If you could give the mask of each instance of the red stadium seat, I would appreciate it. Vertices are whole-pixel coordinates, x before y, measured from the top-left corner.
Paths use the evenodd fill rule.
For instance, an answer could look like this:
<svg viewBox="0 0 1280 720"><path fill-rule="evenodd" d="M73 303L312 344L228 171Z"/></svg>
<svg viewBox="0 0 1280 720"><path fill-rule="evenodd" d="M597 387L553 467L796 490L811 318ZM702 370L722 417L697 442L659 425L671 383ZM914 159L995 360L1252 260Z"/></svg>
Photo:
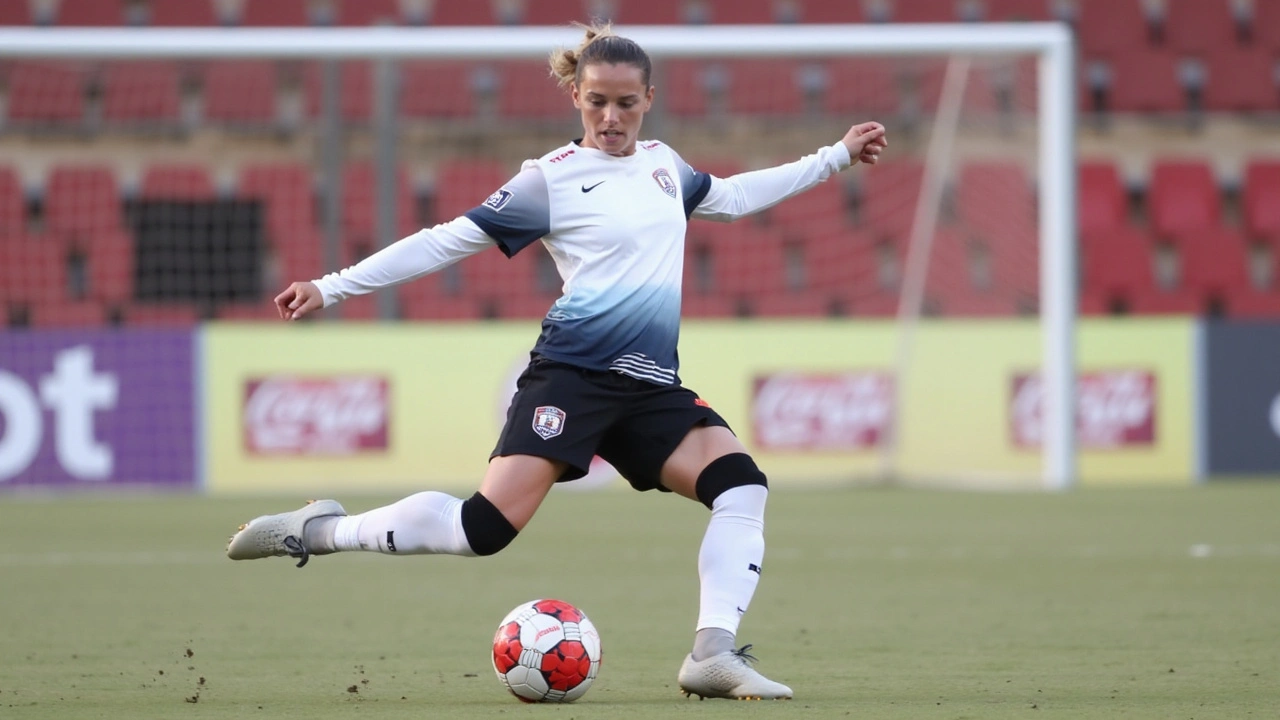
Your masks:
<svg viewBox="0 0 1280 720"><path fill-rule="evenodd" d="M849 223L846 188L840 176L835 176L807 191L785 200L766 211L769 224L786 238L801 238L813 233L828 232L846 227Z"/></svg>
<svg viewBox="0 0 1280 720"><path fill-rule="evenodd" d="M1182 53L1198 53L1233 46L1237 38L1235 22L1230 5L1231 0L1197 0L1190 2L1166 2L1162 31L1164 45Z"/></svg>
<svg viewBox="0 0 1280 720"><path fill-rule="evenodd" d="M700 172L708 174L718 178L727 178L745 171L747 169L740 158L732 156L724 157L708 157L689 156L683 158L691 167Z"/></svg>
<svg viewBox="0 0 1280 720"><path fill-rule="evenodd" d="M1280 318L1280 291L1273 289L1260 290L1252 287L1238 287L1231 290L1226 299L1226 315L1235 318L1262 318L1273 319Z"/></svg>
<svg viewBox="0 0 1280 720"><path fill-rule="evenodd" d="M882 277L882 264L887 261L899 266L902 259L898 248L877 243L873 235L857 229L839 228L808 234L798 246L802 254L804 287L833 292L842 297L858 294L866 294L896 289L894 278ZM886 251L895 255L892 259L881 256Z"/></svg>
<svg viewBox="0 0 1280 720"><path fill-rule="evenodd" d="M204 70L204 117L208 120L221 123L269 124L277 118L277 86L276 65L268 61L216 61L208 64Z"/></svg>
<svg viewBox="0 0 1280 720"><path fill-rule="evenodd" d="M240 26L252 27L306 26L311 23L308 6L308 0L244 0L239 21Z"/></svg>
<svg viewBox="0 0 1280 720"><path fill-rule="evenodd" d="M574 110L571 97L567 88L561 89L549 74L547 64L541 61L506 61L496 64L500 86L498 93L499 112L505 116L517 118L550 118L563 119L570 116Z"/></svg>
<svg viewBox="0 0 1280 720"><path fill-rule="evenodd" d="M957 12L957 0L898 0L893 5L891 20L898 23L948 23L955 22L960 19Z"/></svg>
<svg viewBox="0 0 1280 720"><path fill-rule="evenodd" d="M202 165L180 164L162 164L148 167L143 173L139 194L142 199L155 200L210 200L215 199L216 193L206 167Z"/></svg>
<svg viewBox="0 0 1280 720"><path fill-rule="evenodd" d="M60 26L110 27L123 25L125 21L125 5L123 0L59 0L57 7L56 24Z"/></svg>
<svg viewBox="0 0 1280 720"><path fill-rule="evenodd" d="M631 0L614 3L612 17L603 19L608 19L619 25L676 25L686 23L685 0Z"/></svg>
<svg viewBox="0 0 1280 720"><path fill-rule="evenodd" d="M983 20L992 22L1025 21L1049 21L1054 19L1051 10L1052 0L985 0Z"/></svg>
<svg viewBox="0 0 1280 720"><path fill-rule="evenodd" d="M1078 192L1079 232L1086 233L1106 232L1119 228L1125 223L1127 215L1127 194L1116 165L1110 161L1083 161L1078 168Z"/></svg>
<svg viewBox="0 0 1280 720"><path fill-rule="evenodd" d="M180 104L178 69L175 65L163 62L114 62L106 65L103 74L103 118L109 121L177 121Z"/></svg>
<svg viewBox="0 0 1280 720"><path fill-rule="evenodd" d="M705 5L710 15L706 18L707 22L718 24L772 24L778 21L775 0L735 0L735 2L710 2Z"/></svg>
<svg viewBox="0 0 1280 720"><path fill-rule="evenodd" d="M198 310L192 305L172 303L135 303L124 306L122 314L122 319L125 324L131 326L158 327L188 327L198 324L201 318Z"/></svg>
<svg viewBox="0 0 1280 720"><path fill-rule="evenodd" d="M684 317L695 318L724 318L739 317L744 314L742 305L738 301L721 295L711 294L693 294L686 292L682 295L681 313Z"/></svg>
<svg viewBox="0 0 1280 720"><path fill-rule="evenodd" d="M806 23L837 24L844 24L861 23L866 21L861 2L833 2L829 0L799 0L800 10L800 22Z"/></svg>
<svg viewBox="0 0 1280 720"><path fill-rule="evenodd" d="M26 214L26 203L21 182L16 172L11 167L0 167L0 237L21 235L24 231Z"/></svg>
<svg viewBox="0 0 1280 720"><path fill-rule="evenodd" d="M1280 80L1275 76L1276 59L1271 52L1261 48L1220 47L1208 50L1206 61L1208 76L1204 89L1204 101L1206 109L1233 112L1280 111Z"/></svg>
<svg viewBox="0 0 1280 720"><path fill-rule="evenodd" d="M10 121L46 123L53 122L78 123L84 119L86 74L81 64L48 62L20 62L13 65L9 74L7 116Z"/></svg>
<svg viewBox="0 0 1280 720"><path fill-rule="evenodd" d="M1255 159L1248 163L1245 170L1243 193L1244 228L1256 239L1269 241L1275 245L1280 245L1280 159L1272 160Z"/></svg>
<svg viewBox="0 0 1280 720"><path fill-rule="evenodd" d="M491 2L477 2L473 0L461 2L438 2L430 3L427 9L429 16L421 20L411 17L405 18L410 22L417 24L439 25L446 26L487 26L495 23L494 9Z"/></svg>
<svg viewBox="0 0 1280 720"><path fill-rule="evenodd" d="M438 169L434 185L434 200L433 223L447 222L480 205L487 198L511 179L514 174L504 162L474 158L462 158L443 162Z"/></svg>
<svg viewBox="0 0 1280 720"><path fill-rule="evenodd" d="M68 275L66 259L59 246L46 238L26 235L0 236L0 303L12 303L33 305L55 302L68 296Z"/></svg>
<svg viewBox="0 0 1280 720"><path fill-rule="evenodd" d="M587 23L590 19L589 3L584 0L539 0L524 3L521 22L525 25L540 25L563 26L575 21Z"/></svg>
<svg viewBox="0 0 1280 720"><path fill-rule="evenodd" d="M803 69L801 61L780 58L731 60L725 63L729 81L729 111L736 114L792 115L801 113L805 107L805 93L800 84L800 76Z"/></svg>
<svg viewBox="0 0 1280 720"><path fill-rule="evenodd" d="M838 114L855 113L884 113L897 112L901 107L903 99L898 76L902 63L894 59L880 58L848 57L828 59L823 65L827 71L827 86L824 92L823 108L829 112Z"/></svg>
<svg viewBox="0 0 1280 720"><path fill-rule="evenodd" d="M226 321L282 322L274 303L270 298L265 298L251 302L225 304L218 306L215 312L216 319Z"/></svg>
<svg viewBox="0 0 1280 720"><path fill-rule="evenodd" d="M398 295L402 318L409 320L474 320L484 318L482 302L473 296L462 293L460 288L455 292L451 292L444 281L444 273L457 271L458 265L448 270L427 275L397 286L396 291ZM461 260L463 264L475 258Z"/></svg>
<svg viewBox="0 0 1280 720"><path fill-rule="evenodd" d="M1203 313L1206 308L1198 294L1182 288L1174 288L1168 289L1159 288L1135 294L1129 309L1133 314L1152 315L1198 315Z"/></svg>
<svg viewBox="0 0 1280 720"><path fill-rule="evenodd" d="M1178 78L1178 57L1167 51L1141 48L1126 50L1117 50L1111 55L1112 84L1110 91L1110 108L1115 111L1149 113L1181 111L1186 107L1186 99Z"/></svg>
<svg viewBox="0 0 1280 720"><path fill-rule="evenodd" d="M215 15L213 0L149 0L150 14L150 25L158 27L205 27L218 25L218 21Z"/></svg>
<svg viewBox="0 0 1280 720"><path fill-rule="evenodd" d="M1218 227L1222 220L1221 201L1213 172L1207 162L1190 160L1186 161L1166 160L1156 162L1153 167L1148 188L1148 212L1152 226L1159 237L1168 237L1182 233Z"/></svg>
<svg viewBox="0 0 1280 720"><path fill-rule="evenodd" d="M881 236L896 239L905 239L912 226L915 209L923 181L924 169L921 163L911 160L884 161L868 168L859 177L861 192L861 206L860 217L869 229Z"/></svg>
<svg viewBox="0 0 1280 720"><path fill-rule="evenodd" d="M273 232L288 229L313 229L316 223L315 196L311 168L301 163L265 163L245 166L241 169L238 187L239 195L244 198L257 199L264 201L268 228Z"/></svg>
<svg viewBox="0 0 1280 720"><path fill-rule="evenodd" d="M359 123L369 122L373 114L374 92L373 66L367 61L359 60L341 61L339 71L341 88L339 102L341 115L344 121ZM318 117L322 106L323 78L323 68L317 63L307 63L303 70L303 91L308 117Z"/></svg>
<svg viewBox="0 0 1280 720"><path fill-rule="evenodd" d="M371 162L354 162L346 165L343 170L342 191L343 204L342 221L344 232L344 247L355 250L357 256L348 258L346 262L353 262L377 250L378 217L377 175ZM397 172L395 237L391 241L397 240L421 229L416 220L416 201L406 171L402 167Z"/></svg>
<svg viewBox="0 0 1280 720"><path fill-rule="evenodd" d="M60 301L38 304L30 306L30 319L33 327L42 328L96 328L105 324L107 317L106 309L101 303L90 301Z"/></svg>
<svg viewBox="0 0 1280 720"><path fill-rule="evenodd" d="M83 259L86 283L83 289L83 297L76 298L111 303L129 301L133 297L134 277L134 246L132 236L126 232L117 230L69 235L61 239L64 248L63 257L78 257Z"/></svg>
<svg viewBox="0 0 1280 720"><path fill-rule="evenodd" d="M956 204L960 222L969 233L998 248L1034 248L1037 236L1036 199L1029 176L1023 166L1015 162L975 162L966 163L960 170L956 190Z"/></svg>
<svg viewBox="0 0 1280 720"><path fill-rule="evenodd" d="M276 268L275 277L276 284L281 288L292 282L314 280L328 271L341 269L337 267L326 268L324 256L325 250L325 240L318 231L308 228L292 228L276 234L270 239ZM337 264L343 265L342 259Z"/></svg>
<svg viewBox="0 0 1280 720"><path fill-rule="evenodd" d="M558 294L550 289L539 288L539 271L540 255L545 255L545 248L536 242L509 259L495 246L460 261L458 267L461 293L468 297L489 299L537 295L542 291L548 298L543 314Z"/></svg>
<svg viewBox="0 0 1280 720"><path fill-rule="evenodd" d="M26 26L34 23L29 0L12 0L7 2L0 2L0 26Z"/></svg>
<svg viewBox="0 0 1280 720"><path fill-rule="evenodd" d="M830 317L841 313L842 305L838 297L831 292L818 290L793 290L763 294L752 297L747 304L753 317L817 318Z"/></svg>
<svg viewBox="0 0 1280 720"><path fill-rule="evenodd" d="M753 226L748 220L734 223L698 222L689 226L686 236L686 247L693 252L705 252L709 261L708 288L696 288L738 299L790 290L789 283L785 241L779 233ZM691 279L686 277L686 288Z"/></svg>
<svg viewBox="0 0 1280 720"><path fill-rule="evenodd" d="M1257 44L1274 52L1280 52L1280 3L1262 1L1253 3L1252 8L1254 13L1251 25L1251 32Z"/></svg>
<svg viewBox="0 0 1280 720"><path fill-rule="evenodd" d="M472 67L469 63L448 61L410 61L401 64L403 90L400 96L400 110L405 116L413 118L442 117L467 117L474 114L475 106L470 80ZM563 105L560 111L568 112Z"/></svg>
<svg viewBox="0 0 1280 720"><path fill-rule="evenodd" d="M1100 298L1107 307L1117 302L1131 308L1136 295L1153 293L1156 287L1153 249L1149 238L1139 230L1126 227L1082 235L1082 297L1091 295Z"/></svg>
<svg viewBox="0 0 1280 720"><path fill-rule="evenodd" d="M1144 13L1141 0L1109 0L1105 1L1090 0L1079 3L1079 12L1076 29L1081 46L1087 56L1124 50L1140 51L1147 46L1150 38L1148 21Z"/></svg>
<svg viewBox="0 0 1280 720"><path fill-rule="evenodd" d="M105 166L59 166L51 171L45 191L45 213L47 226L51 232L61 235L116 230L123 228L123 221L120 192L111 169Z"/></svg>
<svg viewBox="0 0 1280 720"><path fill-rule="evenodd" d="M1207 301L1225 303L1228 296L1237 288L1251 286L1249 249L1241 233L1229 228L1216 227L1210 229L1185 234L1175 239L1178 258L1180 285Z"/></svg>
<svg viewBox="0 0 1280 720"><path fill-rule="evenodd" d="M401 24L401 10L398 0L339 0L335 25L344 26L395 25Z"/></svg>

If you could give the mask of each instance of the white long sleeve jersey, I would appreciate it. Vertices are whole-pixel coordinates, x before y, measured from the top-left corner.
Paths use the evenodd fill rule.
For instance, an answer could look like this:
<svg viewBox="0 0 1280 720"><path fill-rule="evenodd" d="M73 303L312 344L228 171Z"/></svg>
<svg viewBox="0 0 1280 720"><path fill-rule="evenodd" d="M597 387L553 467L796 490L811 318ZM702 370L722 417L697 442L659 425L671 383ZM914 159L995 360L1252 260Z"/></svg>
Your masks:
<svg viewBox="0 0 1280 720"><path fill-rule="evenodd" d="M349 296L363 294L435 271L495 245L509 257L541 238L563 279L562 294L545 317L533 354L592 370L610 370L659 385L679 384L677 350L686 223L691 218L728 222L763 209L819 183L851 163L847 148L840 142L791 163L721 179L700 172L686 164L676 152L659 141L643 141L631 156L619 157L571 143L524 164L517 175L478 206L454 220L414 234L344 270L316 280L327 307Z"/></svg>

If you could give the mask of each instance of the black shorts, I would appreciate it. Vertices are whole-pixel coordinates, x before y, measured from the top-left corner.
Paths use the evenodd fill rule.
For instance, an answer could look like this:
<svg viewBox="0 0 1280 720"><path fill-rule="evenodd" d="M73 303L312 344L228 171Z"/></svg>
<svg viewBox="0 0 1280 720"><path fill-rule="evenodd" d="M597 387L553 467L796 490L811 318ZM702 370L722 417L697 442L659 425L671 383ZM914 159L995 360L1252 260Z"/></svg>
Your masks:
<svg viewBox="0 0 1280 720"><path fill-rule="evenodd" d="M681 386L659 386L610 371L593 371L542 358L535 358L517 380L517 390L507 414L506 423L491 456L530 455L565 462L570 466L558 480L565 481L583 478L596 454L606 460L637 490L661 489L660 472L666 461L691 429L700 425L729 427L727 422L693 392Z"/></svg>

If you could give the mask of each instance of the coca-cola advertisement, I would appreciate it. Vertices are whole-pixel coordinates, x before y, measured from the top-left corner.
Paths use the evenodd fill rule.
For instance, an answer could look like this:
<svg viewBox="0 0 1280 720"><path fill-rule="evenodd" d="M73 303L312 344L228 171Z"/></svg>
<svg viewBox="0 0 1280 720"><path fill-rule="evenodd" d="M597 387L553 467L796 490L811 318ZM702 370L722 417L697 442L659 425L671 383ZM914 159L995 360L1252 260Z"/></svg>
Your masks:
<svg viewBox="0 0 1280 720"><path fill-rule="evenodd" d="M343 375L318 377L275 376L248 380L245 385L243 421L245 449L248 453L258 455L319 455L338 456L388 450L389 385L385 377L374 375Z"/></svg>
<svg viewBox="0 0 1280 720"><path fill-rule="evenodd" d="M1076 444L1082 449L1103 449L1154 445L1156 437L1156 377L1153 371L1142 369L1118 369L1082 373L1077 377L1076 396ZM1010 430L1013 444L1020 448L1039 448L1043 438L1043 386L1040 374L1022 373L1013 375L1011 386Z"/></svg>
<svg viewBox="0 0 1280 720"><path fill-rule="evenodd" d="M813 373L787 372L755 377L751 408L751 421L754 443L759 449L773 451L854 451L875 447L887 436L894 411L894 383L892 375L883 371L852 371L837 373Z"/></svg>

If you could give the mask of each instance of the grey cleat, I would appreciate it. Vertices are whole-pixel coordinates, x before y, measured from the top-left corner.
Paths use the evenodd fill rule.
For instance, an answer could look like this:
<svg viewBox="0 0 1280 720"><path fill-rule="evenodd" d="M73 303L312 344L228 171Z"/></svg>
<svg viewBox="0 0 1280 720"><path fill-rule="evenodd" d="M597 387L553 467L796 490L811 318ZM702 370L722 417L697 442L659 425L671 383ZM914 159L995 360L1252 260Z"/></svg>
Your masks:
<svg viewBox="0 0 1280 720"><path fill-rule="evenodd" d="M287 556L299 559L297 567L304 567L312 553L303 545L303 531L307 522L316 518L348 515L343 507L335 500L310 501L299 510L273 515L260 516L239 527L239 531L229 539L227 554L230 559L240 560Z"/></svg>
<svg viewBox="0 0 1280 720"><path fill-rule="evenodd" d="M698 695L700 699L717 698L748 700L773 699L791 699L793 695L791 688L766 678L749 664L757 659L748 653L752 646L747 644L741 649L713 656L700 661L694 661L691 655L687 656L678 674L678 683L685 696Z"/></svg>

